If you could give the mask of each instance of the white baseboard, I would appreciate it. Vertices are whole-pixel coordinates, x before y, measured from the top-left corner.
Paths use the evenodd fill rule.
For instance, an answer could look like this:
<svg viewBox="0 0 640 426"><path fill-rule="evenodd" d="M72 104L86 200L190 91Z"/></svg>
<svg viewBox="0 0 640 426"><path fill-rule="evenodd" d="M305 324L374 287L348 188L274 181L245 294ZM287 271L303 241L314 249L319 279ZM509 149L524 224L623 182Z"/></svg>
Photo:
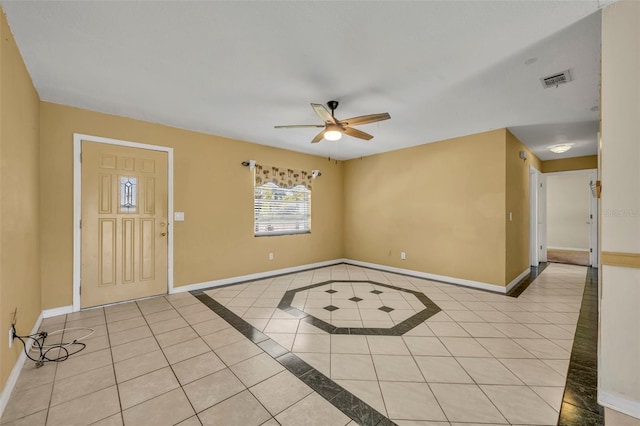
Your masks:
<svg viewBox="0 0 640 426"><path fill-rule="evenodd" d="M65 314L69 314L73 312L73 305L69 305L67 306L60 307L56 308L48 309L42 311L42 316L43 318L47 318L51 317Z"/></svg>
<svg viewBox="0 0 640 426"><path fill-rule="evenodd" d="M507 293L532 271L529 269L531 268L527 268L506 286L506 293Z"/></svg>
<svg viewBox="0 0 640 426"><path fill-rule="evenodd" d="M632 417L640 419L640 401L633 401L614 393L598 390L598 403L603 406L622 413Z"/></svg>
<svg viewBox="0 0 640 426"><path fill-rule="evenodd" d="M27 357L23 348L19 348L21 352L4 386L0 395L0 417L1 417L9 401L12 392L16 384ZM35 334L39 329L44 315L41 313L32 329L30 334ZM28 352L31 348L32 342L29 338L27 344L26 351ZM15 340L13 345L21 345L20 341Z"/></svg>
<svg viewBox="0 0 640 426"><path fill-rule="evenodd" d="M547 246L547 249L565 250L572 251L578 251L589 252L589 248L585 248L567 247L551 246Z"/></svg>
<svg viewBox="0 0 640 426"><path fill-rule="evenodd" d="M171 292L172 294L191 291L237 283L267 278L274 276L303 271L305 270L329 266L347 262L343 259L335 259L333 260L309 264L269 271L246 275L233 277L224 279L192 284L173 288Z"/></svg>
<svg viewBox="0 0 640 426"><path fill-rule="evenodd" d="M428 273L383 265L349 259L342 260L346 263L358 266L367 267L411 276L450 283L475 288L481 289L503 294L507 292L507 288L503 286L464 279Z"/></svg>

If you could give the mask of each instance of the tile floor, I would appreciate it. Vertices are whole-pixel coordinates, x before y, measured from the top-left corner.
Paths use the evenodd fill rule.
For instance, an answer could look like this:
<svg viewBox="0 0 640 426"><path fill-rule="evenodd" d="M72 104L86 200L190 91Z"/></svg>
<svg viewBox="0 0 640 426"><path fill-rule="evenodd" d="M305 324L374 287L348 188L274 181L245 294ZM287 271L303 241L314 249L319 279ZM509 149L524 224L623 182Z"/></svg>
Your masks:
<svg viewBox="0 0 640 426"><path fill-rule="evenodd" d="M48 331L76 327L90 327L96 331L86 342L86 349L61 363L48 363L38 369L27 361L1 420L3 425L211 425L333 425L372 424L425 425L516 424L556 425L560 411L572 346L580 311L587 267L552 264L517 298L344 264L199 292L178 294L111 306L45 319L41 328ZM423 308L406 292L391 291L390 286L422 293L441 310L397 335L366 334L378 328L392 328ZM299 292L291 301L291 312L278 307L286 292L329 281L342 283ZM302 311L304 315L316 313L335 328L314 327L312 318L295 315ZM84 331L71 331L62 338L66 341ZM394 311L377 310L379 301ZM335 306L338 310L324 310L324 306ZM361 327L372 327L362 335ZM326 292L331 286L337 293Z"/></svg>

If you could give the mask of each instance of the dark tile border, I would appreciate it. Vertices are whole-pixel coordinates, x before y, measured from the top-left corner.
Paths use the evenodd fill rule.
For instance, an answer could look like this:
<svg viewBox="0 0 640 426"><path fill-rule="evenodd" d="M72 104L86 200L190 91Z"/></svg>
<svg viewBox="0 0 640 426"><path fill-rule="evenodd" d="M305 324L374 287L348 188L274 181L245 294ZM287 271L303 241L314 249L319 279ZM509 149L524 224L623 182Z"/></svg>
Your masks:
<svg viewBox="0 0 640 426"><path fill-rule="evenodd" d="M329 280L286 291L278 306L278 308L330 334L372 335L391 336L400 336L409 331L442 310L435 303L421 292L381 283L369 280ZM296 308L291 305L296 293L331 284L333 283L370 283L374 285L413 294L426 308L391 328L358 328L338 327Z"/></svg>
<svg viewBox="0 0 640 426"><path fill-rule="evenodd" d="M587 272L581 308L575 334L562 404L559 416L558 425L566 426L573 425L604 425L604 414L603 409L597 402L597 366L598 332L598 270L590 267Z"/></svg>
<svg viewBox="0 0 640 426"><path fill-rule="evenodd" d="M530 285L546 268L550 264L547 262L542 262L537 266L530 266L530 273L517 284L505 295L516 298L520 296Z"/></svg>
<svg viewBox="0 0 640 426"><path fill-rule="evenodd" d="M205 293L203 289L189 292L246 337L260 347L283 366L342 412L360 425L371 426L379 426L396 425L395 423L327 377L320 372L249 324L237 315Z"/></svg>

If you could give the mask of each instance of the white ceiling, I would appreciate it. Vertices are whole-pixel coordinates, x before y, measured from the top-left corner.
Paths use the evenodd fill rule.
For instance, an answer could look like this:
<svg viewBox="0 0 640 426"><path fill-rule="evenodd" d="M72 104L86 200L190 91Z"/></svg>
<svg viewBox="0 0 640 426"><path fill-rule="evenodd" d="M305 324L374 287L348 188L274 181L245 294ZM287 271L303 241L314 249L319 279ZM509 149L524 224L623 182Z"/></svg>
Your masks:
<svg viewBox="0 0 640 426"><path fill-rule="evenodd" d="M543 160L595 154L599 112L591 109L599 106L600 26L599 1L473 1L273 1L147 2L1 1L41 100L124 116L332 158L349 159L498 128L508 127ZM323 124L308 103L325 103L333 98L341 102L335 117L342 118L389 111L392 120L357 127L376 136L369 142L345 136L338 142L309 143L319 129L273 129L274 124ZM539 78L570 68L574 81L556 88L543 89ZM565 141L575 143L576 148L562 155L548 153L546 146Z"/></svg>

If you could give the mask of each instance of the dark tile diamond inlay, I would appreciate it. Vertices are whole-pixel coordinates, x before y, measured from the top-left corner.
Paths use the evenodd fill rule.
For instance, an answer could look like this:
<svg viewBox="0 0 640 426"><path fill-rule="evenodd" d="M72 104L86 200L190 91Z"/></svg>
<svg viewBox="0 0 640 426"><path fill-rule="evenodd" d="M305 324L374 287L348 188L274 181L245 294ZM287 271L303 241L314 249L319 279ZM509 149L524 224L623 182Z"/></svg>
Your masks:
<svg viewBox="0 0 640 426"><path fill-rule="evenodd" d="M324 309L331 312L336 310L339 309L339 308L333 305L329 305L323 308Z"/></svg>
<svg viewBox="0 0 640 426"><path fill-rule="evenodd" d="M384 306L381 307L377 309L388 313L394 310L395 309L390 307Z"/></svg>
<svg viewBox="0 0 640 426"><path fill-rule="evenodd" d="M332 289L328 289L330 290L326 290L325 292L330 294L337 293L337 291Z"/></svg>
<svg viewBox="0 0 640 426"><path fill-rule="evenodd" d="M370 293L375 294L381 294L384 292L377 290L373 290L371 291L370 292Z"/></svg>
<svg viewBox="0 0 640 426"><path fill-rule="evenodd" d="M349 300L355 302L359 302L363 300L364 299L362 299L358 297L353 297L347 300Z"/></svg>

